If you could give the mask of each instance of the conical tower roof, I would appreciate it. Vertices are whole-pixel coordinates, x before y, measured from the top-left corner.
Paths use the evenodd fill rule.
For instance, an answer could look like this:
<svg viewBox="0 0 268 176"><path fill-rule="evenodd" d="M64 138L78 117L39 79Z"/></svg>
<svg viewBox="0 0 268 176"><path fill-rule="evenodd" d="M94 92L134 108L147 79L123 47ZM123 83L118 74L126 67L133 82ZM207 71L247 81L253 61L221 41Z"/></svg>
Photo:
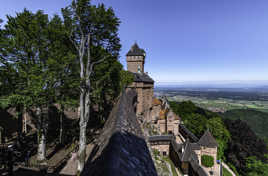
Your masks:
<svg viewBox="0 0 268 176"><path fill-rule="evenodd" d="M203 136L202 136L198 142L199 145L212 148L217 147L218 147L218 145L215 139L212 135L209 130L206 130L206 131Z"/></svg>
<svg viewBox="0 0 268 176"><path fill-rule="evenodd" d="M134 45L132 45L131 49L128 51L127 56L145 56L145 51L143 49L139 48L138 44L135 42Z"/></svg>

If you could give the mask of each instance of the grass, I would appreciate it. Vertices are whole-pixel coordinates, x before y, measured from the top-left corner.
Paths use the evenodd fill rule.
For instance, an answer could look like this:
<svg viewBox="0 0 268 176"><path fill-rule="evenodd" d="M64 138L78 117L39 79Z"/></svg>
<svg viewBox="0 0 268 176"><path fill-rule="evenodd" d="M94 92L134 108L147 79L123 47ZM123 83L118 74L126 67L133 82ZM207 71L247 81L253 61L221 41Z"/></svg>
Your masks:
<svg viewBox="0 0 268 176"><path fill-rule="evenodd" d="M232 175L224 166L223 169L223 176L232 176Z"/></svg>
<svg viewBox="0 0 268 176"><path fill-rule="evenodd" d="M169 170L166 164L167 163L171 166L172 174L174 176L178 176L177 172L176 171L175 167L173 163L169 157L161 155L159 151L155 149L152 149L153 157L154 155L155 160L159 161L163 161L161 163L157 164L159 168L160 167L161 167L165 173L169 173Z"/></svg>
<svg viewBox="0 0 268 176"><path fill-rule="evenodd" d="M174 165L172 161L171 161L169 157L163 157L163 160L169 163L171 167L173 176L178 176Z"/></svg>

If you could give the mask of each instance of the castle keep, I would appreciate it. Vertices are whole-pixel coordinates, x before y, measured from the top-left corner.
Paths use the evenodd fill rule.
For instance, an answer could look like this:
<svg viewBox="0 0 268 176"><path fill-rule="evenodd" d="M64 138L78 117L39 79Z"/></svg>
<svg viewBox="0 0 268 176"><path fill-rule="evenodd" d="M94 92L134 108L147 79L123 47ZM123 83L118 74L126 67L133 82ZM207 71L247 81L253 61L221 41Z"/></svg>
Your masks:
<svg viewBox="0 0 268 176"><path fill-rule="evenodd" d="M152 106L153 91L154 83L153 79L146 73L144 71L145 58L146 54L144 50L142 49L135 43L128 52L126 56L127 64L127 70L132 73L133 73L134 77L134 81L130 86L129 84L128 88L133 89L135 89L137 93L137 105L136 114L138 115L142 115L146 118L149 118L150 110Z"/></svg>

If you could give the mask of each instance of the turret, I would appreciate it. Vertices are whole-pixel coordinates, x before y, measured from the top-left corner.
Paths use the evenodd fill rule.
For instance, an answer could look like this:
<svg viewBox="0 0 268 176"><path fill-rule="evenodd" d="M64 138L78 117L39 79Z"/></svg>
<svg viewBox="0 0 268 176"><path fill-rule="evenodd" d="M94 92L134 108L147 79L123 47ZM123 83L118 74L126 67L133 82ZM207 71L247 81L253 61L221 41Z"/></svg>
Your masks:
<svg viewBox="0 0 268 176"><path fill-rule="evenodd" d="M126 56L127 63L127 67L128 71L135 73L139 73L143 74L144 72L145 55L145 51L138 46L137 43L135 43L128 52Z"/></svg>

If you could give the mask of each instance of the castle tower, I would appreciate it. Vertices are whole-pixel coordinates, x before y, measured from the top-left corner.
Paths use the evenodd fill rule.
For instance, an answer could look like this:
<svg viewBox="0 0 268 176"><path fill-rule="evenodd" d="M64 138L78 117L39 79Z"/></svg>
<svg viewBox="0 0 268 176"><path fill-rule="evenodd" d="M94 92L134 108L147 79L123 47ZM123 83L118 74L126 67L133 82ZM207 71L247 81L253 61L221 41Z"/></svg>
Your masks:
<svg viewBox="0 0 268 176"><path fill-rule="evenodd" d="M131 48L127 54L126 53L127 67L128 71L132 73L134 77L134 80L132 84L127 86L129 87L127 88L134 89L135 89L137 93L137 101L138 101L136 110L136 114L139 116L143 116L145 120L150 120L150 111L152 106L152 102L153 92L154 82L152 78L150 78L148 74L144 73L145 53L145 51L138 46L136 42Z"/></svg>
<svg viewBox="0 0 268 176"><path fill-rule="evenodd" d="M144 73L145 54L145 51L138 46L136 42L131 48L127 54L127 67L128 71L135 73Z"/></svg>

